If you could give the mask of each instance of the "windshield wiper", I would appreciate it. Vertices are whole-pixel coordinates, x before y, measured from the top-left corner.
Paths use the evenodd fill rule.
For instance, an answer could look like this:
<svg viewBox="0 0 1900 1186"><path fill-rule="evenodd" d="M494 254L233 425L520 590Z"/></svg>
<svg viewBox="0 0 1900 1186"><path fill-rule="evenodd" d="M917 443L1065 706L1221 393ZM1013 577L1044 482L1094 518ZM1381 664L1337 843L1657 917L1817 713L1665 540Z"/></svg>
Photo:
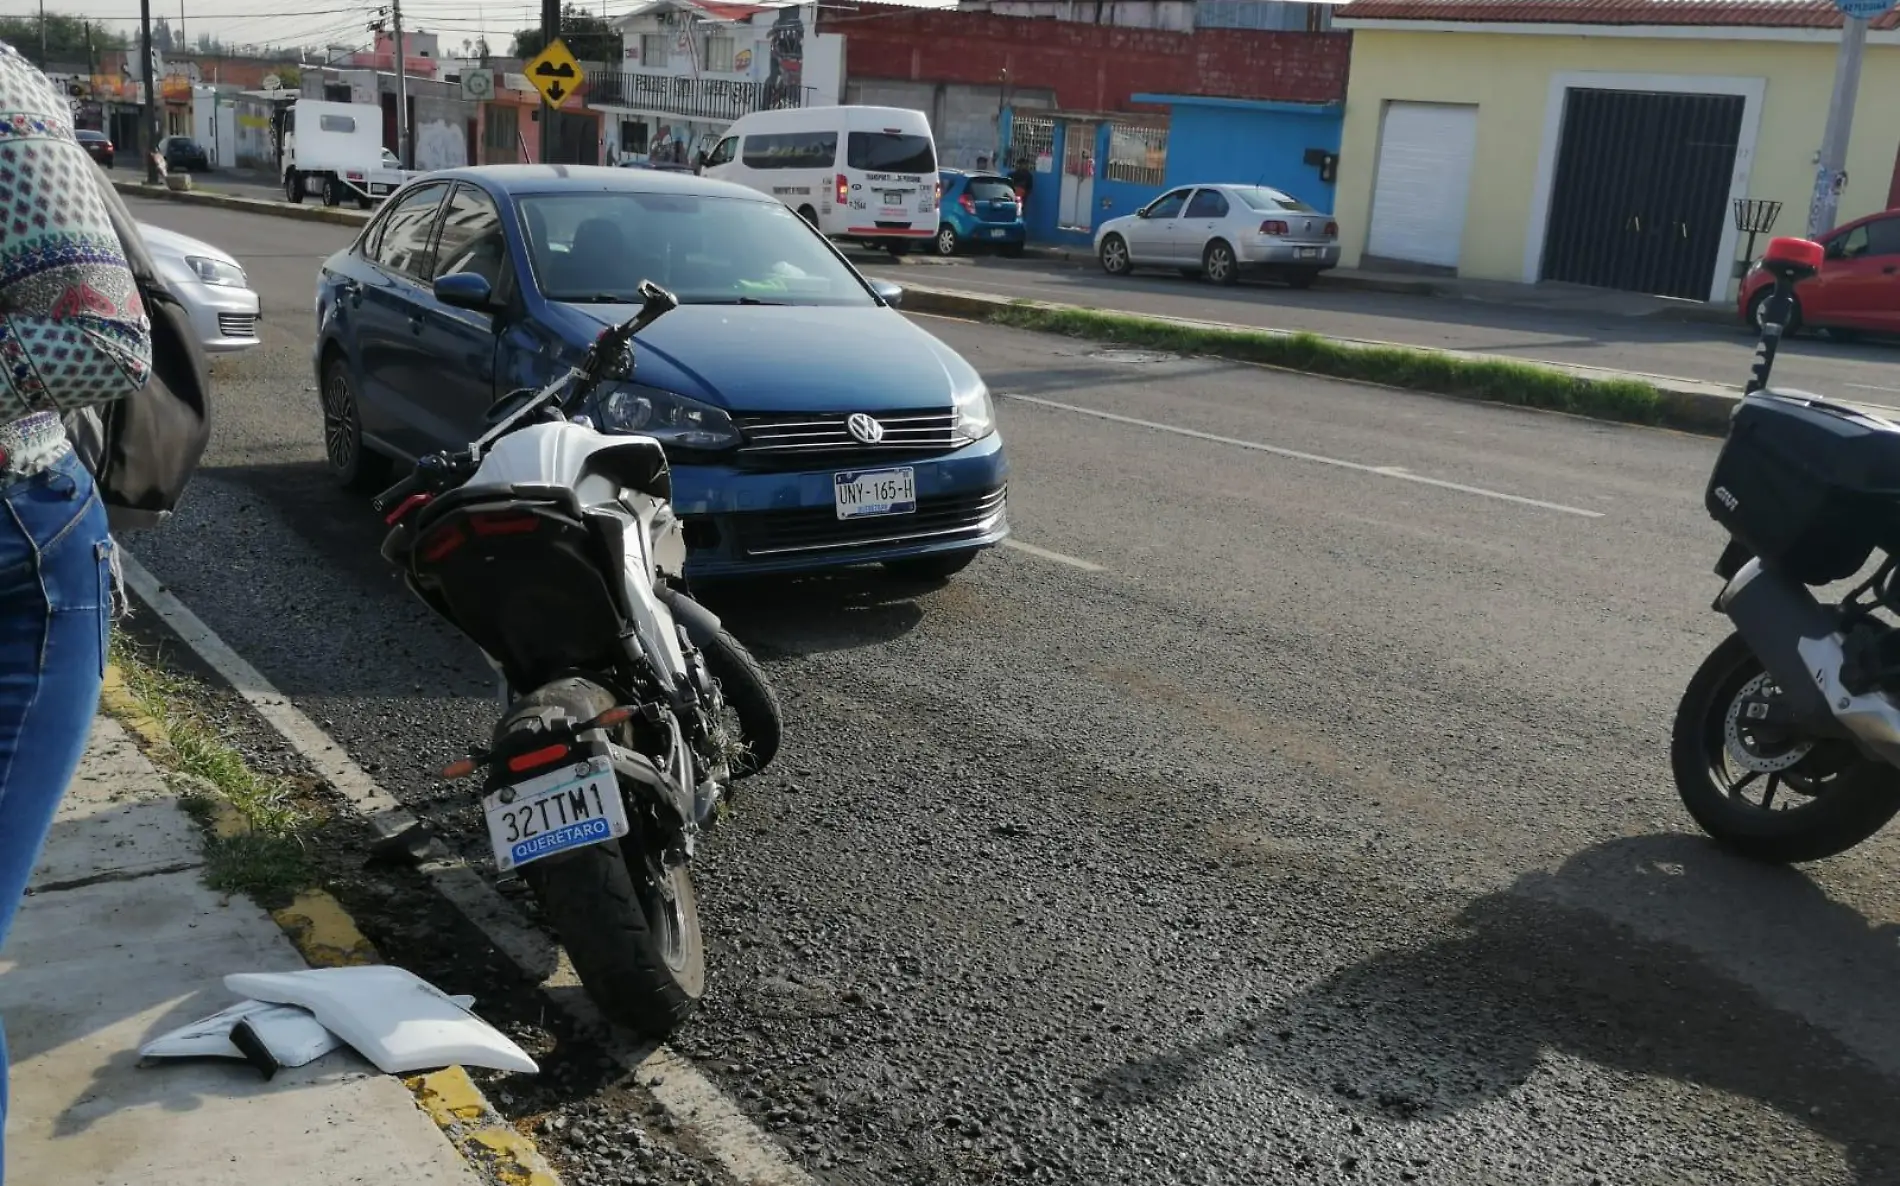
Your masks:
<svg viewBox="0 0 1900 1186"><path fill-rule="evenodd" d="M559 295L551 298L563 303L578 304L604 303L615 304L639 304L642 298L637 294L600 292L588 295Z"/></svg>

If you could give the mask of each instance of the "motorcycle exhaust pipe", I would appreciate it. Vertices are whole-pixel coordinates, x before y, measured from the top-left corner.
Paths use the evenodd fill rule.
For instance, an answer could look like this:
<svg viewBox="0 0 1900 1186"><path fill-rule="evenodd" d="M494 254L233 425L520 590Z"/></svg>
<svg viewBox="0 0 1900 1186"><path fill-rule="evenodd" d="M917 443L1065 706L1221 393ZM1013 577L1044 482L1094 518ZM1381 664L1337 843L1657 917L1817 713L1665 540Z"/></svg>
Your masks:
<svg viewBox="0 0 1900 1186"><path fill-rule="evenodd" d="M1728 616L1780 689L1797 721L1808 730L1836 736L1848 735L1818 683L1809 657L1821 652L1835 682L1843 655L1835 615L1813 597L1806 587L1764 569L1758 557L1745 563L1717 598L1716 607Z"/></svg>

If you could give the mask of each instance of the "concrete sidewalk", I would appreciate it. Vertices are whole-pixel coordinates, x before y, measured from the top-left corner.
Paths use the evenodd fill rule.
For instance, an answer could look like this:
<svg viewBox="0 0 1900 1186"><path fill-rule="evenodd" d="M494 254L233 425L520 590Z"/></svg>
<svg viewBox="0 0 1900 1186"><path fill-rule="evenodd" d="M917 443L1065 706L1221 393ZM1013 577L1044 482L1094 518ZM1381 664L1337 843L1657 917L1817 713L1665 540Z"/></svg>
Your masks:
<svg viewBox="0 0 1900 1186"><path fill-rule="evenodd" d="M12 1054L12 1112L7 1118L7 1181L18 1186L341 1186L383 1182L478 1186L481 1180L406 1088L345 1049L267 1082L246 1063L208 1062L137 1067L137 1048L148 1039L232 1003L221 979L231 972L297 970L305 964L273 919L248 899L220 897L201 883L199 832L155 769L117 722L100 717L83 765L63 804L0 965L0 1008Z"/></svg>

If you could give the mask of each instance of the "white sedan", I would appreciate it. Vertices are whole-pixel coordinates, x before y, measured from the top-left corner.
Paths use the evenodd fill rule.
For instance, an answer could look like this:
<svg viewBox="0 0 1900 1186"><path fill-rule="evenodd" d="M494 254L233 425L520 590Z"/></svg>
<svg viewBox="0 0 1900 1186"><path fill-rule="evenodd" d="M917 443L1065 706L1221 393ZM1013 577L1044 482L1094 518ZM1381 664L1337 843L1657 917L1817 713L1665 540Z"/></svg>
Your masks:
<svg viewBox="0 0 1900 1186"><path fill-rule="evenodd" d="M1109 275L1124 275L1138 267L1171 267L1225 286L1235 283L1243 273L1268 274L1299 288L1308 287L1321 272L1337 266L1339 258L1338 226L1328 215L1283 192L1260 185L1222 184L1177 187L1132 214L1104 222L1095 233L1095 250L1102 267Z"/></svg>
<svg viewBox="0 0 1900 1186"><path fill-rule="evenodd" d="M175 232L140 222L138 230L161 276L185 307L202 346L207 353L224 353L243 350L258 345L257 323L261 314L260 296L249 288L245 271L232 256L217 247Z"/></svg>

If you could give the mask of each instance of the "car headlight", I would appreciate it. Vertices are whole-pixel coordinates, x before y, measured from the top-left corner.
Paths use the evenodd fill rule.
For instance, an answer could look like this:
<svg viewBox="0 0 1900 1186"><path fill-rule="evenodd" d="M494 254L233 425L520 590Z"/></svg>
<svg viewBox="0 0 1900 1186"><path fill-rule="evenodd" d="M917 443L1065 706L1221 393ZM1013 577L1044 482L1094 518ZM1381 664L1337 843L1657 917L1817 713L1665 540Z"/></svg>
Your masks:
<svg viewBox="0 0 1900 1186"><path fill-rule="evenodd" d="M954 408L956 416L956 433L972 441L981 440L995 431L994 406L986 385L979 383L973 388L954 396Z"/></svg>
<svg viewBox="0 0 1900 1186"><path fill-rule="evenodd" d="M665 445L696 451L717 451L738 445L741 438L729 415L722 409L672 393L640 385L620 385L598 399L600 428L604 432L648 435Z"/></svg>
<svg viewBox="0 0 1900 1186"><path fill-rule="evenodd" d="M245 287L247 278L242 268L234 264L206 257L186 256L185 261L200 281L209 285L236 287Z"/></svg>

